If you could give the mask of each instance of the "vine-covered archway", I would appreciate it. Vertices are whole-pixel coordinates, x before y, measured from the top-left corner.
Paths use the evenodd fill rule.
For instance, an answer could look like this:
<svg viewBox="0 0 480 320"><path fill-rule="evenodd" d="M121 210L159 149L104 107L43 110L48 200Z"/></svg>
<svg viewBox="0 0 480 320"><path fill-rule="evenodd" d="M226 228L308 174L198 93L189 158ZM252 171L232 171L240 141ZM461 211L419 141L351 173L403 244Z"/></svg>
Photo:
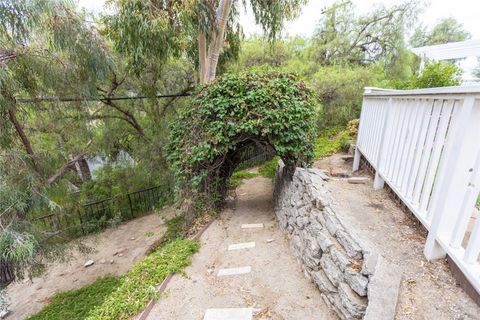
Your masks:
<svg viewBox="0 0 480 320"><path fill-rule="evenodd" d="M254 144L270 147L284 162L288 170L293 171L295 167L308 165L314 157L313 149L315 137L315 101L313 93L295 75L267 70L252 69L242 73L225 75L209 85L201 88L192 101L191 107L184 111L172 125L168 156L175 175L177 191L187 204L187 223L200 208L217 208L223 201L227 188L228 180L242 159L244 150Z"/></svg>

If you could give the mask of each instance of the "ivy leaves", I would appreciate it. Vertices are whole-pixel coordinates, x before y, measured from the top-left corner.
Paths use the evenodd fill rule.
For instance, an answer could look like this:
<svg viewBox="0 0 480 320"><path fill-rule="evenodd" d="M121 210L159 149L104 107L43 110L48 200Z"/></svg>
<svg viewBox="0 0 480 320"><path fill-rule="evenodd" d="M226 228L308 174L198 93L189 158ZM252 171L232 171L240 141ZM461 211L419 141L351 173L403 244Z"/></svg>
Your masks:
<svg viewBox="0 0 480 320"><path fill-rule="evenodd" d="M314 108L316 103L312 92L292 74L278 72L266 69L251 69L239 74L228 74L208 86L200 88L190 107L171 125L171 137L167 152L172 168L177 179L177 186L181 191L206 192L206 185L222 175L220 190L225 187L228 177L222 176L223 172L233 172L235 150L247 143L259 143L271 146L291 170L296 166L306 166L314 157L313 147L315 139ZM219 198L214 194L209 194L207 198Z"/></svg>

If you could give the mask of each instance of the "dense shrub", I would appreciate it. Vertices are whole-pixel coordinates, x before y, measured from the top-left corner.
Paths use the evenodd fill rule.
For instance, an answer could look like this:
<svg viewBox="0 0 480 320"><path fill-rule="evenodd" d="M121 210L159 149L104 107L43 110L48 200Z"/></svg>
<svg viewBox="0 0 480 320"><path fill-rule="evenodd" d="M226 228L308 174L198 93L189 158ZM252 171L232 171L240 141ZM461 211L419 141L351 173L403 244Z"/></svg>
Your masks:
<svg viewBox="0 0 480 320"><path fill-rule="evenodd" d="M419 74L414 76L406 81L398 83L394 86L399 89L408 89L427 88L451 86L456 86L461 84L462 70L457 66L449 62L440 61L436 62L428 62L425 66L423 71Z"/></svg>
<svg viewBox="0 0 480 320"><path fill-rule="evenodd" d="M192 200L183 203L189 207L184 209L189 212L198 210L198 205L202 204L209 208L215 208L222 203L227 187L227 183L235 168L242 160L242 151L257 142L272 147L285 163L289 170L293 170L295 166L305 166L314 158L313 148L315 137L314 112L315 100L311 91L293 75L266 70L252 69L240 74L228 74L208 86L201 88L193 100L191 105L171 126L171 139L168 149L168 155L176 180L178 190L183 198ZM193 215L187 214L187 224Z"/></svg>
<svg viewBox="0 0 480 320"><path fill-rule="evenodd" d="M381 76L379 70L373 67L351 66L347 67L337 66L327 66L325 67L320 67L318 71L311 77L310 81L315 91L322 106L322 112L319 116L318 122L320 129L327 127L339 125L346 125L348 121L359 117L364 89L365 87L377 85Z"/></svg>

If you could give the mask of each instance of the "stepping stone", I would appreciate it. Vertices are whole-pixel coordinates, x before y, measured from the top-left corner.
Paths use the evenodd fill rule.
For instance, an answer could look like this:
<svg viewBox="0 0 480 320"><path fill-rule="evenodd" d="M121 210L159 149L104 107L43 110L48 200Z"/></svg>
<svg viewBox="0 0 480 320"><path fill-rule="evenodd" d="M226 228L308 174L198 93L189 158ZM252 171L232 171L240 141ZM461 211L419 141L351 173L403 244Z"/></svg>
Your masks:
<svg viewBox="0 0 480 320"><path fill-rule="evenodd" d="M223 308L221 309L207 309L205 314L203 320L252 320L253 316L253 308Z"/></svg>
<svg viewBox="0 0 480 320"><path fill-rule="evenodd" d="M242 224L241 227L242 229L255 228L262 228L264 227L263 223L260 223L256 224Z"/></svg>
<svg viewBox="0 0 480 320"><path fill-rule="evenodd" d="M242 243L229 245L228 247L228 251L235 250L250 248L254 248L255 246L255 242L248 242L246 243Z"/></svg>
<svg viewBox="0 0 480 320"><path fill-rule="evenodd" d="M369 180L369 178L367 177L352 177L347 179L348 183L353 184L364 184L368 182Z"/></svg>
<svg viewBox="0 0 480 320"><path fill-rule="evenodd" d="M217 277L235 275L237 275L249 273L251 272L251 266L246 266L244 267L238 267L234 268L220 269L217 275Z"/></svg>

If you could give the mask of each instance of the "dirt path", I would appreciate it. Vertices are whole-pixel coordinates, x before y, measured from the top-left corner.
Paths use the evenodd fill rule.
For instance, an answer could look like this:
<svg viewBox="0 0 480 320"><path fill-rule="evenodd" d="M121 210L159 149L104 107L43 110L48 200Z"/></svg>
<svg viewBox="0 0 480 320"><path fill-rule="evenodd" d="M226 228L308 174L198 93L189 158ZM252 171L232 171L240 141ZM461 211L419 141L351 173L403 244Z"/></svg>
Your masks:
<svg viewBox="0 0 480 320"><path fill-rule="evenodd" d="M73 257L68 263L56 263L50 266L47 274L40 278L34 278L33 282L25 281L8 286L8 295L11 302L10 308L11 312L6 320L23 319L29 315L37 312L48 302L50 297L57 292L79 288L94 282L99 276L113 275L118 276L128 271L133 263L143 257L150 246L164 235L165 229L162 219L156 214L151 214L121 224L116 228L108 229L95 236L87 236L85 244L96 249L94 253L83 255L76 251L72 253ZM90 259L95 262L91 267L84 267L85 262Z"/></svg>
<svg viewBox="0 0 480 320"><path fill-rule="evenodd" d="M388 260L399 266L403 272L403 276L396 319L401 320L413 319L417 320L464 319L480 319L480 309L455 282L445 260L427 262L423 254L426 234L414 217L408 213L404 213L390 198L385 190L374 191L372 178L365 184L350 184L344 179L330 179L328 186L340 207L348 214L358 228L369 235L369 240L374 243L381 254ZM346 162L341 159L341 155L335 155L316 162L315 167L330 171L343 171L351 172L351 162ZM368 176L367 172L360 172L359 175Z"/></svg>
<svg viewBox="0 0 480 320"><path fill-rule="evenodd" d="M186 269L186 277L177 274L169 284L165 293L150 314L148 319L162 320L201 320L208 308L243 308L250 307L259 309L253 319L276 319L299 320L336 319L324 303L316 287L305 278L292 254L285 236L279 229L275 220L273 209L271 180L259 177L244 181L237 191L237 196L234 209L226 209L201 237L202 246L200 252L194 256L192 265ZM251 266L251 272L245 274L217 277L219 269ZM227 251L230 244L255 242L255 248ZM263 222L264 228L241 229L241 224L257 224ZM272 242L266 241L273 238Z"/></svg>

